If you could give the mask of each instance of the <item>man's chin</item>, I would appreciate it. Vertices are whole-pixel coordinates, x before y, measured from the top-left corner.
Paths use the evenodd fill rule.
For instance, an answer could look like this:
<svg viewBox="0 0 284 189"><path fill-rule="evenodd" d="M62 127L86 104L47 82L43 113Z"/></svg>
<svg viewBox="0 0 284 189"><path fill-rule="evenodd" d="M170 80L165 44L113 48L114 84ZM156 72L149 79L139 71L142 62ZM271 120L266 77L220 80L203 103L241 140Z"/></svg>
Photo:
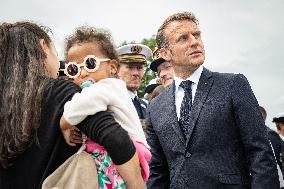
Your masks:
<svg viewBox="0 0 284 189"><path fill-rule="evenodd" d="M204 60L197 60L199 61L195 61L190 63L191 67L196 68L197 68L203 64L204 62Z"/></svg>
<svg viewBox="0 0 284 189"><path fill-rule="evenodd" d="M130 91L134 92L138 90L139 86L127 86L127 89Z"/></svg>

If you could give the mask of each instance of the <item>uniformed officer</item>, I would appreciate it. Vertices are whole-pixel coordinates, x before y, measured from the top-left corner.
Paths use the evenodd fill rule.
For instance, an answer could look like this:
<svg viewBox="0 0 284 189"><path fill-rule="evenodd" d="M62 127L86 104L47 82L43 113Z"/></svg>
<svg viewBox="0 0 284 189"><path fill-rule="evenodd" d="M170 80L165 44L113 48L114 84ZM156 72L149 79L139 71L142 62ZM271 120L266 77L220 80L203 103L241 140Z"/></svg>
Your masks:
<svg viewBox="0 0 284 189"><path fill-rule="evenodd" d="M140 119L145 119L146 109L147 103L145 102L137 96L137 90L139 87L141 83L142 78L144 74L144 64L147 64L147 59L151 58L152 54L152 52L150 48L145 45L139 44L129 44L119 47L117 50L119 57L120 62L120 66L118 72L118 77L123 80L125 81L130 96L132 100L137 111L138 115Z"/></svg>
<svg viewBox="0 0 284 189"><path fill-rule="evenodd" d="M159 77L161 83L165 88L170 85L173 81L174 77L174 71L171 63L166 61L162 58L160 57L159 53L159 49L156 48L153 53L153 57L154 59L152 63L151 61L150 68L151 70L155 72L157 72L157 76Z"/></svg>

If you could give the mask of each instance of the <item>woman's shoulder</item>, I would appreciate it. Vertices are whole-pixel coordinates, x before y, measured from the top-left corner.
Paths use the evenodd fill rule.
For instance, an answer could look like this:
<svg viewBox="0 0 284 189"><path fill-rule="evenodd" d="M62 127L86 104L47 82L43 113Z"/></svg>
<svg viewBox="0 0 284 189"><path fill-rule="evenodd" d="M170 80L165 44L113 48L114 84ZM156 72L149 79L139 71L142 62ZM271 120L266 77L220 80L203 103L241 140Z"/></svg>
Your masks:
<svg viewBox="0 0 284 189"><path fill-rule="evenodd" d="M76 92L80 92L81 91L80 87L79 87L71 81L70 80L66 80L62 78L59 78L55 79L49 79L49 80L44 91L44 99L49 100L62 101L60 100L66 101L63 99L70 99Z"/></svg>
<svg viewBox="0 0 284 189"><path fill-rule="evenodd" d="M46 90L46 92L51 90L53 92L59 92L63 90L71 90L80 91L80 87L75 84L70 80L65 80L67 79L61 78L60 77L55 79L50 79L48 83L45 92Z"/></svg>

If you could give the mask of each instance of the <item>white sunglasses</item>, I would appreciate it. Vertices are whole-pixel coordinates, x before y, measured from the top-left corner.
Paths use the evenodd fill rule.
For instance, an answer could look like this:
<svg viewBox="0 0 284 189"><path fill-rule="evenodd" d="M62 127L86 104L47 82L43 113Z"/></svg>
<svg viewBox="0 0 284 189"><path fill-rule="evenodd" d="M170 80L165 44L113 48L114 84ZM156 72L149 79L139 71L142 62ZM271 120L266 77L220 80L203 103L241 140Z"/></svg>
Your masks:
<svg viewBox="0 0 284 189"><path fill-rule="evenodd" d="M75 78L79 76L81 72L81 67L84 67L85 70L89 72L95 72L99 67L101 62L105 61L109 61L111 59L100 59L98 58L94 55L89 55L85 57L83 63L79 64L75 62L70 62L65 65L64 73L70 78Z"/></svg>

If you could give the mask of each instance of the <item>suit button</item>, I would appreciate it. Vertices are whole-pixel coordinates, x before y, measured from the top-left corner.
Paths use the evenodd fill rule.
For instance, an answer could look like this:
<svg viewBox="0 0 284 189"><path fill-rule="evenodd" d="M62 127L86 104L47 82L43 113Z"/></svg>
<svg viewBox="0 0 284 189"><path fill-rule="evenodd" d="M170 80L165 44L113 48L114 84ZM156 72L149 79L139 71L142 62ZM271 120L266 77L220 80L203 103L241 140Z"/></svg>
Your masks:
<svg viewBox="0 0 284 189"><path fill-rule="evenodd" d="M186 156L188 159L191 155L191 153L190 152L186 152Z"/></svg>

